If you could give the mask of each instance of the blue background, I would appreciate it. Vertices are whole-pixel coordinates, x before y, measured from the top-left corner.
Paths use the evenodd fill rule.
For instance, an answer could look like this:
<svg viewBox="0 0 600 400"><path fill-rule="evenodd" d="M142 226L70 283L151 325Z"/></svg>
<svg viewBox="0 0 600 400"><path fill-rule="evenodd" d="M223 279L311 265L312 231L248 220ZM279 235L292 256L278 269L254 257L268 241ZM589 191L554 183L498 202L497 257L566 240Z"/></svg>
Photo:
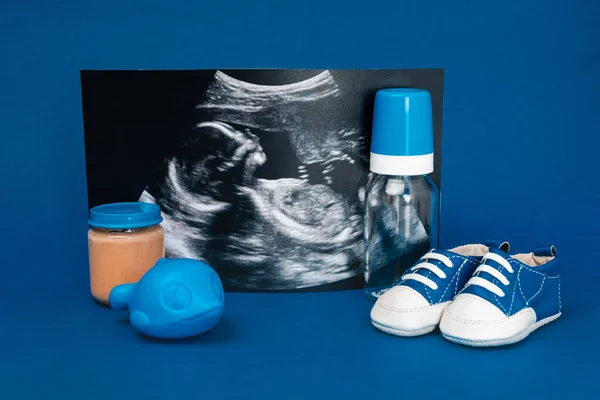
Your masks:
<svg viewBox="0 0 600 400"><path fill-rule="evenodd" d="M599 323L597 250L600 191L597 184L599 132L599 2L593 0L451 1L287 1L237 2L77 1L4 1L0 6L0 205L2 220L0 299L0 397L10 399L38 397L61 393L66 398L178 398L324 397L413 396L552 398L598 390ZM226 67L363 68L445 68L443 130L441 247L489 239L510 240L516 252L551 243L557 245L563 268L563 317L518 345L496 350L472 350L447 343L437 333L409 341L378 334L368 324L369 305L358 292L270 295L229 294L225 320L208 336L180 343L158 343L139 338L127 324L125 315L96 306L89 300L86 233L87 207L79 73L80 69L185 69Z"/></svg>

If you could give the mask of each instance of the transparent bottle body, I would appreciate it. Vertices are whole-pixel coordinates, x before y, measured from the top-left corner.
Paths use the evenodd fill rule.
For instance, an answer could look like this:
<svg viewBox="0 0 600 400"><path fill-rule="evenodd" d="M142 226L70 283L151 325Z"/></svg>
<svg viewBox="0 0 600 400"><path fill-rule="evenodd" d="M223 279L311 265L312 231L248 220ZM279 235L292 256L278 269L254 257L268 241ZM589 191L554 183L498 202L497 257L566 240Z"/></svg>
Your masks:
<svg viewBox="0 0 600 400"><path fill-rule="evenodd" d="M370 173L365 195L365 218L364 222L365 294L369 300L374 301L390 287L409 268L424 254L431 248L438 248L439 192L429 176L390 176Z"/></svg>

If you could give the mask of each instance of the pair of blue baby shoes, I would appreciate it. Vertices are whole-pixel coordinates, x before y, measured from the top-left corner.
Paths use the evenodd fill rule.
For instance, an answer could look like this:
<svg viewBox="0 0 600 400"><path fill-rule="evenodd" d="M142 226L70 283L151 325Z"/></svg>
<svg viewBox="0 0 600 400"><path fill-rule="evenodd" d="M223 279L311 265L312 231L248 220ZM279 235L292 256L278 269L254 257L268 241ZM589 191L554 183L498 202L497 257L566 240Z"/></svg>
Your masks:
<svg viewBox="0 0 600 400"><path fill-rule="evenodd" d="M555 247L541 248L528 253L510 255L509 243L487 242L483 244L464 245L445 251L432 249L400 277L398 281L377 300L371 311L371 319L373 326L382 331L396 336L416 336L432 332L438 325L443 336L450 341L465 345L479 347L512 344L523 339L536 329L558 318L561 314L560 279Z"/></svg>

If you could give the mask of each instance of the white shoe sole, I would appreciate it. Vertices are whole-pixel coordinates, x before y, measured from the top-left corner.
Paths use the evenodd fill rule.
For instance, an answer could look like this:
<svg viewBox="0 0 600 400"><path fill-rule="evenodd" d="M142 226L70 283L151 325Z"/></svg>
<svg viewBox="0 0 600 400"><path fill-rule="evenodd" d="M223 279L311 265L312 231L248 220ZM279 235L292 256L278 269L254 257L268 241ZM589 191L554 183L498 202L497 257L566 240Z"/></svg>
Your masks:
<svg viewBox="0 0 600 400"><path fill-rule="evenodd" d="M409 331L393 328L380 324L374 321L371 321L373 326L377 329L385 333L390 334L396 336L407 337L411 337L423 335L431 332L435 329L437 325L435 325L420 329L419 330Z"/></svg>
<svg viewBox="0 0 600 400"><path fill-rule="evenodd" d="M543 319L533 324L526 329L508 338L489 340L480 340L474 341L458 337L447 335L442 332L444 338L452 342L473 347L489 347L513 344L522 340L528 336L532 332L540 327L549 323L555 320L561 316L561 312Z"/></svg>

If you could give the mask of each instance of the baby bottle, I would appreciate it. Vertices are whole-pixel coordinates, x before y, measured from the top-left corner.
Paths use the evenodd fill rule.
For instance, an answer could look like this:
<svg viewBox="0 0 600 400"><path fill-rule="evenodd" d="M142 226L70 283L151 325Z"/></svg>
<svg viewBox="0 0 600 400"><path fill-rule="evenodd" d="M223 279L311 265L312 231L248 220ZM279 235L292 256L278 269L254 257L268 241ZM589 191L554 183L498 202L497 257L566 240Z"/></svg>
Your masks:
<svg viewBox="0 0 600 400"><path fill-rule="evenodd" d="M431 248L437 248L437 232L439 207L438 190L429 175L434 169L433 127L431 99L429 91L418 89L383 89L376 93L373 118L370 160L370 172L366 189L364 226L365 284L365 296L373 302L382 294L416 261Z"/></svg>
<svg viewBox="0 0 600 400"><path fill-rule="evenodd" d="M160 224L163 220L159 206L151 203L133 202L100 205L91 209L90 213L88 237L90 284L93 297L100 302L108 305L110 291L117 285L138 282L145 273L154 266L157 261L165 256L164 230Z"/></svg>

